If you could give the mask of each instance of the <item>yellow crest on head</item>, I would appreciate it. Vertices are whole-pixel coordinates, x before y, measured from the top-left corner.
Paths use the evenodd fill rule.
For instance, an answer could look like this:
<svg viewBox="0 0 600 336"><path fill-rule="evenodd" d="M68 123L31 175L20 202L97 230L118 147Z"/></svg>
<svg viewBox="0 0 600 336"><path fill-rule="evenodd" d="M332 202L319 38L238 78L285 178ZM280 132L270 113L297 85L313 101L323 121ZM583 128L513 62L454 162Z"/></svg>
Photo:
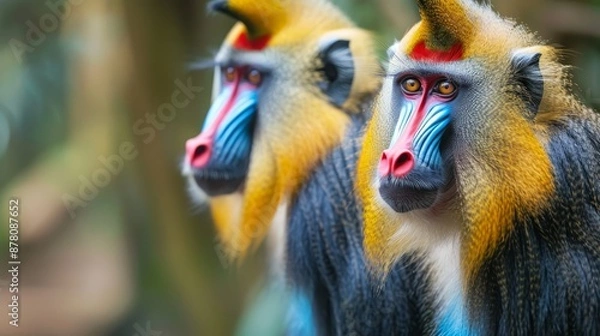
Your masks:
<svg viewBox="0 0 600 336"><path fill-rule="evenodd" d="M464 54L472 40L475 33L475 27L468 13L468 9L461 0L418 0L419 11L422 20L411 33L407 35L407 41L404 42L406 53L416 60L426 60L440 62L461 60L464 56Z"/></svg>
<svg viewBox="0 0 600 336"><path fill-rule="evenodd" d="M221 12L230 16L236 19L244 24L251 39L255 39L276 34L285 25L288 18L288 13L281 0L214 0L209 5L209 9Z"/></svg>

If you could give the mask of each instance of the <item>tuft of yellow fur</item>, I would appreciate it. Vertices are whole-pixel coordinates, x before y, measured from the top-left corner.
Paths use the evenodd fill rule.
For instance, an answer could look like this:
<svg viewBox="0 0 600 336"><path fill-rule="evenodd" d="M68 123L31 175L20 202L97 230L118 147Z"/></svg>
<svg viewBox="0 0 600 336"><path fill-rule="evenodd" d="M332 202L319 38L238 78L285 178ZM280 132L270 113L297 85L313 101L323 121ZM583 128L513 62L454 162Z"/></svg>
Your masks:
<svg viewBox="0 0 600 336"><path fill-rule="evenodd" d="M316 164L330 152L332 148L340 143L349 121L348 116L334 110L325 101L313 100L312 104L305 110L293 116L288 124L290 128L278 137L279 141L271 142L269 137L258 137L255 142L247 183L244 192L244 199L239 229L234 240L237 257L243 257L248 250L262 241L268 232L275 213L281 202L289 195L293 195L301 185ZM304 133L293 132L294 125L304 128ZM302 134L310 134L310 139L305 138Z"/></svg>
<svg viewBox="0 0 600 336"><path fill-rule="evenodd" d="M536 38L525 29L512 21L501 18L485 5L478 5L469 0L418 0L421 21L413 27L400 43L400 52L409 55L417 44L424 41L430 49L443 51L451 47L457 42L463 46L463 59L481 57L490 60L492 64L501 60L505 60L506 52L516 44L521 46L532 45L538 42ZM494 34L494 31L506 31L508 25L513 31L508 33L509 37L504 34Z"/></svg>
<svg viewBox="0 0 600 336"><path fill-rule="evenodd" d="M474 26L460 0L418 0L419 10L422 20L418 28L413 34L409 46L411 51L418 42L425 41L427 46L433 50L445 50L451 47L456 43L459 42L464 46L469 44L471 39L474 35Z"/></svg>
<svg viewBox="0 0 600 336"><path fill-rule="evenodd" d="M227 3L227 9L242 18L245 22L251 24L252 29L250 37L255 38L267 35L273 35L278 33L285 25L289 17L289 12L281 0L262 0L258 1L250 0L229 0Z"/></svg>
<svg viewBox="0 0 600 336"><path fill-rule="evenodd" d="M211 198L209 203L214 224L217 231L217 235L219 242L230 259L234 255L235 245L234 239L237 232L241 214L239 210L242 204L242 197L238 194L230 194L232 195L227 195Z"/></svg>
<svg viewBox="0 0 600 336"><path fill-rule="evenodd" d="M537 135L521 116L518 105L513 107L512 119L507 120L503 123L495 123L488 125L495 130L486 130L485 134L489 134L469 155L476 159L468 161L457 172L457 181L462 205L461 210L464 225L463 229L462 264L466 282L470 280L482 263L496 248L513 228L513 223L527 216L536 215L547 205L554 192L553 169L549 158ZM510 109L510 102L506 108Z"/></svg>
<svg viewBox="0 0 600 336"><path fill-rule="evenodd" d="M311 37L322 35L328 31L353 27L353 23L328 1L324 0L263 0L259 1L247 0L228 0L228 8L243 18L243 21L252 27L252 32L245 25L241 25L231 32L226 40L231 45L241 31L247 32L252 39L267 35L271 37L267 46L286 46Z"/></svg>
<svg viewBox="0 0 600 336"><path fill-rule="evenodd" d="M399 251L392 248L390 242L396 230L394 217L390 216L388 212L379 200L380 197L375 185L376 173L373 163L377 163L385 146L380 139L378 130L380 125L373 119L369 124L363 141L363 147L357 165L357 171L356 190L363 207L363 218L364 248L367 259L373 267L372 270L383 275L387 274L391 266L400 255Z"/></svg>

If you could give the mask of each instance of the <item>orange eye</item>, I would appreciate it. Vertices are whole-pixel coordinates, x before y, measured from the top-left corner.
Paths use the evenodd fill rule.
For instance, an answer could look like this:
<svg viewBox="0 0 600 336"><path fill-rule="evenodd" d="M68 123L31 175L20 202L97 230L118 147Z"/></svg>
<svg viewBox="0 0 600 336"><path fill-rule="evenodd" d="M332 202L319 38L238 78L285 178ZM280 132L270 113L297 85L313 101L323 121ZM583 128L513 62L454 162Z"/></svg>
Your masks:
<svg viewBox="0 0 600 336"><path fill-rule="evenodd" d="M420 91L422 86L418 79L411 77L404 79L401 84L403 90L407 93L412 94L416 93Z"/></svg>
<svg viewBox="0 0 600 336"><path fill-rule="evenodd" d="M260 85L262 82L262 76L261 72L255 69L251 69L248 73L247 78L248 82L253 85L256 86Z"/></svg>
<svg viewBox="0 0 600 336"><path fill-rule="evenodd" d="M442 81L438 83L436 87L436 91L440 94L444 96L450 96L455 93L456 89L456 85L452 82L448 80L442 80Z"/></svg>
<svg viewBox="0 0 600 336"><path fill-rule="evenodd" d="M226 81L230 83L235 81L236 77L236 71L234 67L228 67L224 69L224 76Z"/></svg>

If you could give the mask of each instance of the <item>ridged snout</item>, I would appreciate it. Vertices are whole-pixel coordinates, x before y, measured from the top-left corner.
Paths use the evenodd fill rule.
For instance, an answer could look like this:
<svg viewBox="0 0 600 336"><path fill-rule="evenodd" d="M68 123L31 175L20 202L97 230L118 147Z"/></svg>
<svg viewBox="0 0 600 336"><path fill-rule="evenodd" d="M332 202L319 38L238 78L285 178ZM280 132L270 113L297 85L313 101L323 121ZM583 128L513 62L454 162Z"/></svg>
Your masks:
<svg viewBox="0 0 600 336"><path fill-rule="evenodd" d="M405 149L398 150L392 149L388 149L383 152L379 163L378 170L381 177L390 176L401 178L409 174L413 169L415 165L415 156L411 150Z"/></svg>

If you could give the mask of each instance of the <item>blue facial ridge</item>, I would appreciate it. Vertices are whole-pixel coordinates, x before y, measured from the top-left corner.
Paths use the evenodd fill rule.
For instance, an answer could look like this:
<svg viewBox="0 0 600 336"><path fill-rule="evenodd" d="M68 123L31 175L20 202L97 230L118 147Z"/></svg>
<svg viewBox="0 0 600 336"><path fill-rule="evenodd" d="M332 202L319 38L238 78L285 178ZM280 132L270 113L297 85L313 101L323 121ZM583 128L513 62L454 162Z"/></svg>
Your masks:
<svg viewBox="0 0 600 336"><path fill-rule="evenodd" d="M415 154L422 164L433 169L441 167L441 155L439 147L443 134L450 122L451 110L450 105L442 103L432 107L419 127L413 143Z"/></svg>
<svg viewBox="0 0 600 336"><path fill-rule="evenodd" d="M246 166L248 163L252 146L253 130L253 125L256 115L258 103L258 95L256 91L252 90L246 90L239 93L231 109L227 114L219 126L217 130L214 142L212 165L224 168L230 166ZM215 100L209 112L203 127L203 131L209 128L216 119L218 114L229 100L232 93L232 88L225 88Z"/></svg>

